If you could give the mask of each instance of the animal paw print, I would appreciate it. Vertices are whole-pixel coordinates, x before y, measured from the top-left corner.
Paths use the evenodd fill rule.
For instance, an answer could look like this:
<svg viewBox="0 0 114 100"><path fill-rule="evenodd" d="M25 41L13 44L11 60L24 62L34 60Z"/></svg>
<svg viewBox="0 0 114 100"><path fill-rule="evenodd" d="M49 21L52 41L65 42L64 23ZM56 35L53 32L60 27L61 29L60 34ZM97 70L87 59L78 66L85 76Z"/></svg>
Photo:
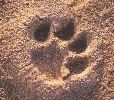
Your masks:
<svg viewBox="0 0 114 100"><path fill-rule="evenodd" d="M84 31L75 36L74 37L76 28L75 25L75 19L71 18L67 18L61 17L63 18L51 18L37 19L33 19L32 23L29 25L28 30L29 28L29 32L28 36L34 41L35 41L35 44L38 45L38 46L31 50L31 59L34 65L38 67L39 71L43 74L43 73L48 74L55 78L57 77L61 77L62 79L66 79L70 76L74 74L79 74L81 73L87 68L88 64L88 58L87 56L83 56L81 55L86 49L88 45L88 41L87 36L88 32ZM63 46L65 45L60 45L64 42L67 45ZM64 65L64 69L62 69L63 67ZM66 69L66 73L65 75L65 71ZM69 54L72 53L72 55Z"/></svg>

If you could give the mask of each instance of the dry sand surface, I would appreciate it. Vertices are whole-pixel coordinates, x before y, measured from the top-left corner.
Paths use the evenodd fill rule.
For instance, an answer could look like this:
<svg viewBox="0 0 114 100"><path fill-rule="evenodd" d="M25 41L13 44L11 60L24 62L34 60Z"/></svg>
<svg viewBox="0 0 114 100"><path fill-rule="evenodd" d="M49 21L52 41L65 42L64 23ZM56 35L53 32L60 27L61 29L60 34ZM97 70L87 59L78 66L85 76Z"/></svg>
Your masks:
<svg viewBox="0 0 114 100"><path fill-rule="evenodd" d="M113 0L0 0L0 100L114 100L114 4Z"/></svg>

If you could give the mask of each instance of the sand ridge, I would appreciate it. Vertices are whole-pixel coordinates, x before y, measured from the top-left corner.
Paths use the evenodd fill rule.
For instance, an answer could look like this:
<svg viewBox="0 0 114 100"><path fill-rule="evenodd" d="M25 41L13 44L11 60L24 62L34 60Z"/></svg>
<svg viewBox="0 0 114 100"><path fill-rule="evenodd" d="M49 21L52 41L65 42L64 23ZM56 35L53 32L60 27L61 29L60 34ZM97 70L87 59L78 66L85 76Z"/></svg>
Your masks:
<svg viewBox="0 0 114 100"><path fill-rule="evenodd" d="M113 28L112 20L113 14L113 6L112 1L108 2L104 2L99 1L93 2L87 0L76 2L72 2L68 4L63 1L48 1L50 0L43 1L39 1L35 0L31 1L19 0L18 2L14 0L14 1L7 0L0 8L1 14L0 27L1 53L0 58L1 62L0 64L1 74L1 78L0 82L1 86L0 98L4 100L8 98L11 100L19 99L20 100L59 100L57 99L66 100L75 100L104 99L108 98L112 99L113 90L112 81L110 81L114 78L109 79L113 73L113 64L112 59L113 51L112 47L113 43L113 37L112 35L113 31L112 26ZM105 96L106 91L106 89L109 92ZM110 85L106 83L110 82ZM71 3L76 3L72 5ZM47 36L44 35L47 34Z"/></svg>

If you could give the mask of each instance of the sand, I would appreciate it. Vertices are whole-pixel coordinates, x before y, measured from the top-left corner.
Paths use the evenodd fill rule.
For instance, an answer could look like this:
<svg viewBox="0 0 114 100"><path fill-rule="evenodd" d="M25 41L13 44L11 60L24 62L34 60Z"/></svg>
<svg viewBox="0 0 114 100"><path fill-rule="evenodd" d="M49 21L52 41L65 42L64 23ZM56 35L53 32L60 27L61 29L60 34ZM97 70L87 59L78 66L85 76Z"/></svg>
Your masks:
<svg viewBox="0 0 114 100"><path fill-rule="evenodd" d="M89 0L29 0L0 0L0 99L3 100L113 100L114 98L114 56L114 27L113 23L114 19L113 0L103 0L101 1L97 0L93 1Z"/></svg>

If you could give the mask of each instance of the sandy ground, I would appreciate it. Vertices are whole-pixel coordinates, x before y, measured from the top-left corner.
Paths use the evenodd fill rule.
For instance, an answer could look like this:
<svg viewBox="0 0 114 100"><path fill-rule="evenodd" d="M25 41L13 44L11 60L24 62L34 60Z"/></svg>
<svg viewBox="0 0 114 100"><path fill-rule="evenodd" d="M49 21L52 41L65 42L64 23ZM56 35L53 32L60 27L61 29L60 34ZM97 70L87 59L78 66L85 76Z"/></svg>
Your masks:
<svg viewBox="0 0 114 100"><path fill-rule="evenodd" d="M113 0L64 0L4 0L0 0L0 99L3 100L113 100L114 98L114 27L114 8L114 4Z"/></svg>

